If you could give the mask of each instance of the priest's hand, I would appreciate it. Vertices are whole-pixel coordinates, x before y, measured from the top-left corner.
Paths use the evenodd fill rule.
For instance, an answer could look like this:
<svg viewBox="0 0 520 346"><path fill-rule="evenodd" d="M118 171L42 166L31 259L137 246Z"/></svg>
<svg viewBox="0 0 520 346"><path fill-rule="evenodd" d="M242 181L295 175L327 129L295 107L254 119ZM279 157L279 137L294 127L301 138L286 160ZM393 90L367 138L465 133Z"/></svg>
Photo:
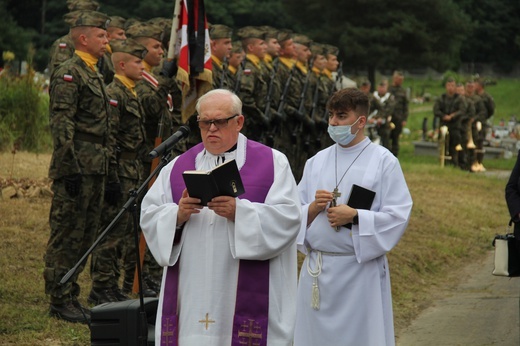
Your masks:
<svg viewBox="0 0 520 346"><path fill-rule="evenodd" d="M179 208L177 215L177 225L180 225L186 222L190 217L193 214L199 213L203 206L199 203L201 203L200 199L196 198L189 197L187 190L188 189L184 189L184 190L178 204Z"/></svg>
<svg viewBox="0 0 520 346"><path fill-rule="evenodd" d="M307 225L311 224L319 213L326 209L327 205L331 202L333 198L333 194L331 192L324 190L317 190L315 194L315 199L309 206L308 210Z"/></svg>
<svg viewBox="0 0 520 346"><path fill-rule="evenodd" d="M327 217L329 222L332 227L339 227L348 223L352 223L354 218L357 214L357 210L349 206L344 204L339 205L334 207L327 208Z"/></svg>
<svg viewBox="0 0 520 346"><path fill-rule="evenodd" d="M212 199L208 204L208 208L213 211L218 215L226 218L231 221L235 221L236 201L234 197L226 196L219 196Z"/></svg>

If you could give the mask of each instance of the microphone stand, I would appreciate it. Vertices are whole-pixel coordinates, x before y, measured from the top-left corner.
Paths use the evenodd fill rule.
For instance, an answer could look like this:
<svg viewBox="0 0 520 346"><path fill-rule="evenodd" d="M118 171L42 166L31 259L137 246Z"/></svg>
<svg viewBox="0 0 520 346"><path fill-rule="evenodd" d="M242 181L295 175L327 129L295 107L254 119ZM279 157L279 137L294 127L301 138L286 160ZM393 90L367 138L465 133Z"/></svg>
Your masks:
<svg viewBox="0 0 520 346"><path fill-rule="evenodd" d="M65 284L85 261L92 252L104 238L114 227L118 223L122 216L127 211L131 210L134 228L134 237L136 244L136 256L137 260L136 264L138 275L138 279L140 310L139 317L140 329L139 344L147 346L148 330L146 312L144 306L144 300L142 276L142 269L140 264L139 243L138 217L137 210L137 202L138 198L147 188L149 183L171 159L172 154L172 150L166 150L157 166L139 188L130 192L130 197L116 216L94 242L92 245L79 260L72 269L67 272L60 281L60 285Z"/></svg>

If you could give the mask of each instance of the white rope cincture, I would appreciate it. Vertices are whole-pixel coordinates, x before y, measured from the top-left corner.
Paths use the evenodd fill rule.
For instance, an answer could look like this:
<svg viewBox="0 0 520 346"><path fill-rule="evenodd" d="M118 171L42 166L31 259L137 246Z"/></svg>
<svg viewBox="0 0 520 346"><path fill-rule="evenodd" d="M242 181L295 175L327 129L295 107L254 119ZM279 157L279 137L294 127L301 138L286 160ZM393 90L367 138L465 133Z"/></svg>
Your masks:
<svg viewBox="0 0 520 346"><path fill-rule="evenodd" d="M307 259L307 270L310 276L313 277L312 291L311 302L311 307L315 310L320 310L320 295L318 282L318 278L321 273L322 269L322 255L321 251L313 250L311 250ZM312 270L310 266L310 254L314 251L317 253L316 262L316 269Z"/></svg>

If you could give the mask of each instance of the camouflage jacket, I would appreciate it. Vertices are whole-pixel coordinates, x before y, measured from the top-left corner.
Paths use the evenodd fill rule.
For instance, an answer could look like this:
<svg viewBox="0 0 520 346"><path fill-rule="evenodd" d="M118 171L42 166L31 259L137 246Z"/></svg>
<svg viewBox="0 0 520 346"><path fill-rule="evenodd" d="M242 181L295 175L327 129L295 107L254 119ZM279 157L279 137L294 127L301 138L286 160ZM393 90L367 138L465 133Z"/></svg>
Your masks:
<svg viewBox="0 0 520 346"><path fill-rule="evenodd" d="M490 94L485 91L479 95L481 98L484 105L486 111L485 118L486 120L490 118L490 117L494 115L495 107L495 103L493 98Z"/></svg>
<svg viewBox="0 0 520 346"><path fill-rule="evenodd" d="M265 105L266 105L262 111L266 110L268 100L271 109L277 110L282 92L279 78L277 78L277 75L280 63L279 60L276 60L271 64L264 61L261 62L262 67L263 77L266 83L266 96Z"/></svg>
<svg viewBox="0 0 520 346"><path fill-rule="evenodd" d="M222 88L232 90L234 85L232 79L228 70L224 70L225 65L220 62L215 60L217 58L212 57L212 68L213 88L218 89Z"/></svg>
<svg viewBox="0 0 520 346"><path fill-rule="evenodd" d="M164 140L170 136L178 125L179 119L176 120L173 115L173 102L170 93L174 91L177 87L174 80L166 77L153 75L146 72L142 81L137 82L135 89L138 95L141 104L144 110L144 123L146 131L146 143L143 149L141 159L145 162L152 162L148 154L155 148L155 139L158 134L159 125L162 120L162 134L161 138Z"/></svg>
<svg viewBox="0 0 520 346"><path fill-rule="evenodd" d="M393 122L400 121L406 121L408 117L408 100L405 89L401 86L390 86L388 90L394 97L395 103L393 118Z"/></svg>
<svg viewBox="0 0 520 346"><path fill-rule="evenodd" d="M240 84L240 88L238 95L242 101L244 106L258 109L263 113L267 92L267 86L266 82L263 78L264 72L263 74L261 63L255 64L248 55L241 75Z"/></svg>
<svg viewBox="0 0 520 346"><path fill-rule="evenodd" d="M470 95L472 96L467 97L468 102L472 102L474 109L474 117L475 121L478 121L485 122L486 120L487 111L481 97L476 94Z"/></svg>
<svg viewBox="0 0 520 346"><path fill-rule="evenodd" d="M48 66L49 70L49 74L52 75L56 67L63 62L71 58L74 54L75 46L70 34L66 34L53 42L49 51L49 64Z"/></svg>
<svg viewBox="0 0 520 346"><path fill-rule="evenodd" d="M441 124L453 126L458 126L462 114L464 110L464 105L461 97L457 94L450 96L446 94L442 94L435 102L433 110L434 116L441 119ZM442 119L445 115L451 115L453 116L450 121L446 121Z"/></svg>
<svg viewBox="0 0 520 346"><path fill-rule="evenodd" d="M113 82L107 86L107 93L111 98L110 103L113 110L110 117L111 131L115 139L116 149L116 154L109 163L116 168L117 176L109 176L109 182L118 181L118 177L140 180L142 172L142 163L139 155L145 143L146 136L143 119L144 110L141 105L138 99L119 79L114 78Z"/></svg>
<svg viewBox="0 0 520 346"><path fill-rule="evenodd" d="M109 101L101 75L87 67L78 55L74 54L72 58L63 63L56 68L51 78L50 91L50 127L54 145L54 149L49 170L49 178L58 179L64 176L75 174L106 175L108 170L108 159L109 153L107 148L109 140Z"/></svg>

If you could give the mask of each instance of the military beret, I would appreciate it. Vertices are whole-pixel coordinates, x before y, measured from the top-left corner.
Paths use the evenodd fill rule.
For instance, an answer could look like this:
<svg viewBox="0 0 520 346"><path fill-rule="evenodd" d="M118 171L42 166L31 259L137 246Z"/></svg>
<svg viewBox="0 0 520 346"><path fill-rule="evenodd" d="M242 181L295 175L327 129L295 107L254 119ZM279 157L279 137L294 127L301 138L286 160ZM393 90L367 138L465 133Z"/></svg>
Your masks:
<svg viewBox="0 0 520 346"><path fill-rule="evenodd" d="M264 31L266 40L267 39L271 39L273 38L277 39L278 34L278 30L270 26L265 25L258 28L263 31Z"/></svg>
<svg viewBox="0 0 520 346"><path fill-rule="evenodd" d="M266 38L265 32L258 27L248 26L242 28L237 31L237 35L239 39L244 40L242 39L255 38L265 40Z"/></svg>
<svg viewBox="0 0 520 346"><path fill-rule="evenodd" d="M134 25L142 23L141 22L141 20L134 18L130 18L126 20L125 25L124 27L125 31L130 27Z"/></svg>
<svg viewBox="0 0 520 346"><path fill-rule="evenodd" d="M300 34L297 34L293 36L293 41L296 43L301 44L305 46L310 47L312 40L308 37L304 35Z"/></svg>
<svg viewBox="0 0 520 346"><path fill-rule="evenodd" d="M111 16L110 18L111 20L109 26L110 27L114 27L122 29L126 28L125 27L125 23L126 21L127 20L122 17L118 16Z"/></svg>
<svg viewBox="0 0 520 346"><path fill-rule="evenodd" d="M109 25L110 21L110 17L100 12L87 10L80 11L74 11L78 13L72 16L74 17L69 24L71 28L83 26L87 26L100 28L105 30Z"/></svg>
<svg viewBox="0 0 520 346"><path fill-rule="evenodd" d="M293 38L293 32L287 29L283 29L278 31L277 36L278 42L281 43Z"/></svg>
<svg viewBox="0 0 520 346"><path fill-rule="evenodd" d="M146 56L148 52L146 48L134 40L132 39L127 39L125 40L111 40L110 44L113 53L126 53L142 59Z"/></svg>
<svg viewBox="0 0 520 346"><path fill-rule="evenodd" d="M324 44L324 46L326 50L326 54L335 55L333 56L338 56L339 54L339 48L335 46L328 44Z"/></svg>
<svg viewBox="0 0 520 346"><path fill-rule="evenodd" d="M209 34L211 39L224 39L231 38L233 32L231 28L225 25L219 24L211 24L209 27Z"/></svg>
<svg viewBox="0 0 520 346"><path fill-rule="evenodd" d="M126 32L126 36L132 38L145 37L154 39L160 42L162 42L164 35L163 30L158 26L146 23L140 23L131 26L127 28Z"/></svg>
<svg viewBox="0 0 520 346"><path fill-rule="evenodd" d="M310 48L311 51L313 55L321 55L325 56L327 53L327 51L323 45L315 42L312 42L309 48Z"/></svg>
<svg viewBox="0 0 520 346"><path fill-rule="evenodd" d="M161 17L156 17L151 19L150 19L147 21L145 23L153 25L160 27L164 31L171 31L172 21L172 19Z"/></svg>
<svg viewBox="0 0 520 346"><path fill-rule="evenodd" d="M242 44L240 41L234 41L232 44L232 48L231 53L240 53L244 51Z"/></svg>
<svg viewBox="0 0 520 346"><path fill-rule="evenodd" d="M88 10L97 11L99 8L99 3L95 1L91 0L68 0L67 3L67 7L70 12L80 10Z"/></svg>

